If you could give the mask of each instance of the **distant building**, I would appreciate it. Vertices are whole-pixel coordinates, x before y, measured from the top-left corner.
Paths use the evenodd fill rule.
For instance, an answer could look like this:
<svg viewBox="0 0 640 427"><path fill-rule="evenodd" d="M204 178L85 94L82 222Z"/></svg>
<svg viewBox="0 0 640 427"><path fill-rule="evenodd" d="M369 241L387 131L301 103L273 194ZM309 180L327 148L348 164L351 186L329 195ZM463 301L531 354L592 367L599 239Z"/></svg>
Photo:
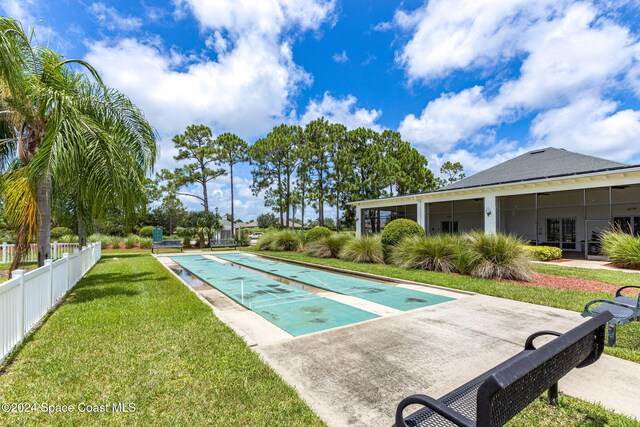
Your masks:
<svg viewBox="0 0 640 427"><path fill-rule="evenodd" d="M356 209L356 235L381 232L388 222L396 218L410 218L421 224L428 234L482 230L490 233L498 231L520 235L533 244L556 246L568 251L583 252L587 257L599 254L598 233L615 224L631 234L640 235L640 165L631 165L554 148L546 148L529 152L432 192L387 198L350 202Z"/></svg>

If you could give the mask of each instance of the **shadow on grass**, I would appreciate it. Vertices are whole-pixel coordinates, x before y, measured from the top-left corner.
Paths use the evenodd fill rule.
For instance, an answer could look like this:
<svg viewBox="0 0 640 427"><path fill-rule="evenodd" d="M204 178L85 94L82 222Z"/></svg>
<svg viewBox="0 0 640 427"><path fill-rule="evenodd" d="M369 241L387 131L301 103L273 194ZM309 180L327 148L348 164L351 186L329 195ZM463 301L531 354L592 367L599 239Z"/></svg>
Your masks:
<svg viewBox="0 0 640 427"><path fill-rule="evenodd" d="M141 294L141 291L127 288L123 286L116 286L118 287L102 288L85 288L87 287L78 288L68 296L65 302L69 304L79 304L94 301L98 299L124 296L131 297Z"/></svg>
<svg viewBox="0 0 640 427"><path fill-rule="evenodd" d="M116 272L112 273L93 273L89 276L86 276L79 285L77 289L82 289L89 286L97 286L109 284L120 283L125 284L135 282L135 283L154 282L162 279L162 277L153 272L127 273L121 273Z"/></svg>

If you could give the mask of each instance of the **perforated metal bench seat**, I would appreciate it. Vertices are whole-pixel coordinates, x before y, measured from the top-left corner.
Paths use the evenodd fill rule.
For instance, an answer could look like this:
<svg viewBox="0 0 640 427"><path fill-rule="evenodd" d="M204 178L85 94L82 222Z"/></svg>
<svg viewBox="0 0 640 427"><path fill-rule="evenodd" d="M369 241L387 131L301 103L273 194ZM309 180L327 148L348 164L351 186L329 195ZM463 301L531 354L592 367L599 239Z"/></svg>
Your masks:
<svg viewBox="0 0 640 427"><path fill-rule="evenodd" d="M423 395L412 395L402 400L396 409L395 427L428 427L443 426L490 427L501 426L516 415L547 389L550 404L558 403L558 381L573 369L590 365L599 359L604 347L605 324L614 317L610 312L604 312L563 334L551 331L543 331L532 334L525 342L524 350L498 365L438 399ZM538 348L534 346L534 339L544 335L552 335L558 337ZM422 408L405 417L404 410L411 405L422 405Z"/></svg>
<svg viewBox="0 0 640 427"><path fill-rule="evenodd" d="M632 297L621 295L624 290L632 288L640 289L640 286L629 285L619 288L616 293L614 298L609 300L601 299L592 300L586 304L582 315L585 317L594 317L606 311L612 313L614 317L608 322L608 340L607 342L609 346L614 346L616 341L616 326L624 325L633 321L640 321L640 294L636 297Z"/></svg>

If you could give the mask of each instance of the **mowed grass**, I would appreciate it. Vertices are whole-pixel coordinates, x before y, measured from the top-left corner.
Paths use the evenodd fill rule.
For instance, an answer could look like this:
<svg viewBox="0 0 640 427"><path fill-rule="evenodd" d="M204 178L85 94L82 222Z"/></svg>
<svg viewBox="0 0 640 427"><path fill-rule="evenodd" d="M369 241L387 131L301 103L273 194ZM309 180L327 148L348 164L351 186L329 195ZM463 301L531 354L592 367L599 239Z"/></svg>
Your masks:
<svg viewBox="0 0 640 427"><path fill-rule="evenodd" d="M307 407L294 390L261 361L234 332L215 317L210 307L203 303L147 253L136 251L105 251L103 259L72 292L66 300L6 363L0 375L0 394L2 403L17 402L52 405L73 405L76 409L71 413L9 413L0 411L0 425L133 425L174 426L178 425L245 426L320 426L324 423ZM77 408L80 403L87 405L107 405L107 413L80 413ZM135 405L135 412L113 413L110 404L120 402Z"/></svg>
<svg viewBox="0 0 640 427"><path fill-rule="evenodd" d="M409 269L383 264L366 264L334 259L317 258L303 253L291 252L258 251L254 249L243 250L265 255L347 269L354 271L430 284L547 306L582 312L587 301L600 298L609 299L614 295L606 292L594 292L536 287L459 275ZM639 284L640 274L611 271L560 267L535 264L535 270L542 273L564 275L573 274L580 277L616 284L622 286L629 284ZM606 347L605 352L640 364L640 322L634 322L617 328L617 347Z"/></svg>

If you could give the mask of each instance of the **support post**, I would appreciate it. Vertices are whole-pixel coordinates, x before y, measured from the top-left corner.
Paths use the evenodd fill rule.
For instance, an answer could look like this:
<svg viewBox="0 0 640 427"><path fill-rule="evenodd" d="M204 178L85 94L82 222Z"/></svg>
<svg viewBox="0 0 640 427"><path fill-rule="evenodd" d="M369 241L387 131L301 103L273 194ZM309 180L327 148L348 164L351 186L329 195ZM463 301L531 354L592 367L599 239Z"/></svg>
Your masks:
<svg viewBox="0 0 640 427"><path fill-rule="evenodd" d="M8 243L4 242L2 244L2 264L7 263L7 244Z"/></svg>
<svg viewBox="0 0 640 427"><path fill-rule="evenodd" d="M493 195L489 195L484 197L484 229L485 233L490 234L495 234L497 231L497 218L496 197Z"/></svg>
<svg viewBox="0 0 640 427"><path fill-rule="evenodd" d="M550 405L556 406L558 403L558 383L555 383L549 388L548 393L548 401Z"/></svg>
<svg viewBox="0 0 640 427"><path fill-rule="evenodd" d="M356 206L355 212L356 218L356 225L355 223L356 231L356 237L360 237L362 233L362 209L360 206Z"/></svg>

